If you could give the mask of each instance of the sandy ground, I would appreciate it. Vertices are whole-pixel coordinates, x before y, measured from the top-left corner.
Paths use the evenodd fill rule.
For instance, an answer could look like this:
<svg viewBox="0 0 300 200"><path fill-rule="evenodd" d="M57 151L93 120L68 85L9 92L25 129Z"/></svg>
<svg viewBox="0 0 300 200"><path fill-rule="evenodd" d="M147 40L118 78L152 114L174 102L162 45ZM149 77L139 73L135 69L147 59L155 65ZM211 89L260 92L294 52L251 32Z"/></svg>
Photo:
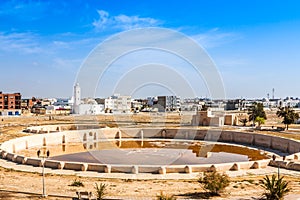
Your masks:
<svg viewBox="0 0 300 200"><path fill-rule="evenodd" d="M201 199L205 198L205 192L201 187L197 180L139 180L117 179L103 179L71 176L49 175L45 175L46 191L49 196L48 199L69 199L73 196L75 196L76 191L90 191L95 192L94 187L95 183L103 183L107 185L107 198L114 199L155 199L155 196L162 191L170 195L174 195L179 199ZM36 193L42 194L42 178L40 174L36 173L28 173L20 172L4 169L0 169L0 199L39 199L40 195L33 195L17 193L15 192ZM249 175L247 176L231 178L231 183L222 196L211 198L214 199L247 199L260 198L263 190L259 182L264 176ZM292 190L288 199L293 199L291 195L297 195L300 199L300 178L293 176L286 176L286 180L290 181L290 186ZM78 187L70 186L76 179L80 181L84 184L84 187ZM68 196L66 197L55 197L53 196Z"/></svg>
<svg viewBox="0 0 300 200"><path fill-rule="evenodd" d="M156 195L162 191L167 194L174 195L179 199L201 199L205 198L205 192L201 187L197 180L132 180L124 179L104 179L83 177L79 177L68 175L56 175L46 174L46 191L48 195L47 199L69 199L75 196L76 191L88 191L95 192L94 187L95 183L105 183L107 186L107 199L155 199ZM0 199L39 199L42 192L42 176L38 173L29 173L0 168ZM20 131L30 125L49 124L57 124L55 123L68 124L73 123L77 120L70 116L58 116L51 120L47 117L37 116L31 117L7 118L0 121L0 143L9 139L26 135ZM231 182L229 186L221 197L214 197L211 199L257 199L261 197L263 190L259 181L264 177L260 175L249 174L236 177L231 177ZM286 175L286 180L288 180L292 191L286 199L300 199L300 172L299 175ZM163 116L161 120L157 116L156 121L162 123L166 119L168 126L176 126L182 119L176 114L167 117ZM150 115L136 115L131 117L138 122L134 123L152 123ZM98 116L96 119L99 123L106 123L113 124L113 120L112 116ZM75 179L80 180L84 185L84 187L78 187L70 186ZM271 121L266 124L278 124L281 119L273 119L275 115L271 115ZM287 137L299 137L296 133L292 134L288 133L278 133ZM94 116L92 119L87 118L81 119L82 121L95 120ZM291 126L298 132L299 126ZM279 134L275 133L267 132L266 134ZM189 118L184 119L188 122ZM125 116L123 120L127 120Z"/></svg>

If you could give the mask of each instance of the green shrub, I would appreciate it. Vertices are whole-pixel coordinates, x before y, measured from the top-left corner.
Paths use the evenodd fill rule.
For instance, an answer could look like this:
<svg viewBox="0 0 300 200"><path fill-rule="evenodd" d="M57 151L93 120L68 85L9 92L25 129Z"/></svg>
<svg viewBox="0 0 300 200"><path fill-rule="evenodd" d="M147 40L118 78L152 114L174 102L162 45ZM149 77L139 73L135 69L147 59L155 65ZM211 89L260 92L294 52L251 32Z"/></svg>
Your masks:
<svg viewBox="0 0 300 200"><path fill-rule="evenodd" d="M175 195L168 196L170 195L164 194L162 191L159 196L158 194L157 196L157 200L175 200L177 199L173 196Z"/></svg>
<svg viewBox="0 0 300 200"><path fill-rule="evenodd" d="M82 187L84 187L84 184L79 180L75 179L69 186Z"/></svg>
<svg viewBox="0 0 300 200"><path fill-rule="evenodd" d="M228 175L224 174L220 174L216 172L205 172L203 177L200 177L198 181L201 185L202 184L204 189L208 191L209 191L210 195L215 196L219 196L222 191L228 186L229 186L230 181Z"/></svg>
<svg viewBox="0 0 300 200"><path fill-rule="evenodd" d="M106 194L107 185L102 183L99 184L95 183L95 188L96 192L97 200L102 200Z"/></svg>
<svg viewBox="0 0 300 200"><path fill-rule="evenodd" d="M284 181L283 178L284 178L283 176L278 179L277 179L275 174L273 174L270 180L269 176L265 176L263 180L261 180L262 185L265 189L266 191L262 194L265 196L267 200L279 200L283 199L284 195L288 193L290 190L288 187L288 182Z"/></svg>

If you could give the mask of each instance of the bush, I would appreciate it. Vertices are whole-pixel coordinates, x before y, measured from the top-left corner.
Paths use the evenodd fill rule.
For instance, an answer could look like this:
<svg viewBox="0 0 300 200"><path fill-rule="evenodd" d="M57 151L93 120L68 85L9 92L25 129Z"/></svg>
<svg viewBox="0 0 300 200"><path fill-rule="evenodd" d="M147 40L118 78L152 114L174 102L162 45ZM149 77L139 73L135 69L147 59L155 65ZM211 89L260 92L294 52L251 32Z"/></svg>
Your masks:
<svg viewBox="0 0 300 200"><path fill-rule="evenodd" d="M82 187L84 187L84 184L79 180L75 179L69 186Z"/></svg>
<svg viewBox="0 0 300 200"><path fill-rule="evenodd" d="M159 196L158 194L157 196L157 200L175 200L177 199L173 196L175 195L168 196L170 195L164 194L162 191Z"/></svg>
<svg viewBox="0 0 300 200"><path fill-rule="evenodd" d="M283 176L278 179L276 179L276 175L274 173L271 178L270 180L269 176L265 176L263 180L261 180L262 184L266 191L266 192L262 194L265 196L267 200L279 200L283 199L284 195L288 193L290 190L288 187L288 182L284 181L283 178L284 178Z"/></svg>
<svg viewBox="0 0 300 200"><path fill-rule="evenodd" d="M210 195L215 196L219 196L222 191L228 186L229 186L230 181L228 175L224 174L220 174L216 172L205 172L203 177L200 177L198 181L201 185L202 184L204 189L208 191L209 191Z"/></svg>
<svg viewBox="0 0 300 200"><path fill-rule="evenodd" d="M99 184L95 183L95 188L96 192L97 200L102 200L106 194L106 191L107 185L102 183Z"/></svg>

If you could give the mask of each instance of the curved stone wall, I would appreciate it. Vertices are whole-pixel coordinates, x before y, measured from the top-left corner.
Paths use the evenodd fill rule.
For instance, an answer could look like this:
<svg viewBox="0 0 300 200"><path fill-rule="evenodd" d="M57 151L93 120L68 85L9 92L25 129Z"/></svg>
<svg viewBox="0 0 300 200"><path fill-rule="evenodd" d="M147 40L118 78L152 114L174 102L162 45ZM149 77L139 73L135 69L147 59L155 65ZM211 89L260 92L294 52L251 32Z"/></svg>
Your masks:
<svg viewBox="0 0 300 200"><path fill-rule="evenodd" d="M96 147L97 141L107 139L116 139L120 141L123 139L171 139L200 140L230 143L243 144L249 146L267 148L280 151L284 153L288 154L288 159L298 159L300 155L300 142L284 138L274 136L250 133L230 131L210 130L200 130L188 128L174 129L146 128L127 128L123 129L117 128L108 128L81 130L54 132L60 130L69 130L66 126L54 126L28 127L29 132L34 132L39 133L46 130L50 133L39 134L13 139L3 143L0 150L0 154L2 158L18 163L35 166L42 166L42 160L38 158L34 158L17 155L16 152L34 147L45 147L50 144L62 145L62 144L82 142L86 149L92 149ZM116 172L135 173L157 173L161 174L172 173L191 173L215 170L220 171L263 168L270 164L292 169L296 170L300 170L300 164L278 161L271 161L268 159L265 160L242 162L207 165L180 165L160 166L150 165L152 166L142 165L137 166L131 165L110 165L90 163L70 162L66 162L51 160L45 160L45 167L56 169L64 169L82 171L96 171L102 173L112 173Z"/></svg>

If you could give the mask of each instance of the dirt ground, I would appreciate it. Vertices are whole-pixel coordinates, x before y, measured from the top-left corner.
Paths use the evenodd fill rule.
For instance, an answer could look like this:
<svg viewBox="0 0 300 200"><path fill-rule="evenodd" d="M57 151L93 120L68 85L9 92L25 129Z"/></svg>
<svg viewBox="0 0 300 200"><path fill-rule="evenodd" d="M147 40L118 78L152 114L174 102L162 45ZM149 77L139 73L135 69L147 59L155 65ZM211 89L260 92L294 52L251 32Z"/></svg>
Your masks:
<svg viewBox="0 0 300 200"><path fill-rule="evenodd" d="M206 199L206 193L201 187L197 180L139 180L117 179L105 179L93 178L70 176L66 175L62 176L58 175L45 175L46 194L51 195L46 199L69 199L75 196L76 191L88 191L95 192L95 183L103 183L107 185L107 198L118 199L153 199L162 191L167 194L174 195L179 199ZM1 168L0 171L0 199L39 199L41 195L34 195L29 193L42 193L42 178L40 174L32 173L18 172ZM262 176L248 175L250 176L243 177L231 178L231 182L229 186L221 197L215 197L211 199L258 199L264 191L259 181L264 177ZM300 179L296 177L286 176L285 179L288 180L291 188L291 193L296 194L300 194ZM82 182L85 187L79 187L69 186L76 180ZM23 192L23 194L17 193L15 192ZM67 196L65 197L56 197L58 196Z"/></svg>
<svg viewBox="0 0 300 200"><path fill-rule="evenodd" d="M161 192L171 195L175 195L179 199L206 199L206 193L201 187L197 180L139 180L117 179L105 179L81 177L66 175L55 175L47 174L45 179L46 189L48 195L47 199L69 199L76 196L76 191L88 191L95 192L95 183L103 183L107 185L107 199L154 199ZM42 178L40 174L15 171L10 169L0 168L0 199L39 199L42 192ZM29 134L20 132L29 125L52 124L67 124L74 123L78 120L71 116L55 116L53 120L49 120L49 117L43 116L33 116L29 117L20 117L4 118L0 118L0 143L13 138ZM231 182L229 186L221 197L213 197L212 199L259 199L264 191L259 181L264 177L251 174L246 176L231 178ZM165 123L166 126L177 126L183 119L177 114L167 116L159 116L155 117L156 123ZM286 176L285 179L288 180L291 190L290 194L300 194L300 180L299 176ZM100 124L116 125L112 116L106 115L89 118L82 118L81 121L96 121ZM153 116L140 114L132 116L130 122L134 121L135 124L149 123L153 123ZM271 121L266 124L279 124L281 120L271 115ZM82 182L85 187L79 187L69 186L76 180ZM290 133L274 133L266 132L266 134L277 134L289 137ZM128 120L125 116L121 121ZM190 117L186 117L186 124ZM298 137L298 135L293 134L292 137ZM298 126L293 126L293 128L298 129ZM291 195L288 199L294 199Z"/></svg>

